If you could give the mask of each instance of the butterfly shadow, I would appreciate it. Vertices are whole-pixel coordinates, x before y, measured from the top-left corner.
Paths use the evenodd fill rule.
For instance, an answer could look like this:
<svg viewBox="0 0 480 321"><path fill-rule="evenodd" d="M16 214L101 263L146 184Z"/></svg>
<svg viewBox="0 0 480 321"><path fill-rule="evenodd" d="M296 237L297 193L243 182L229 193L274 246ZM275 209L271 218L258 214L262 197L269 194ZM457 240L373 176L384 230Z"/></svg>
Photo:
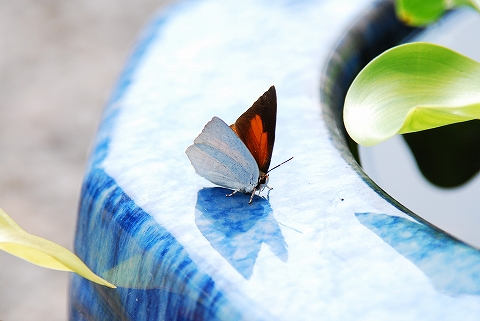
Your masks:
<svg viewBox="0 0 480 321"><path fill-rule="evenodd" d="M217 187L213 188L204 188L198 191L195 215L195 222L199 230L210 243L215 250L221 255L246 279L250 279L258 254L263 243L267 244L273 254L283 262L288 260L287 245L278 224L273 215L273 211L268 200L255 195L252 204L247 204L250 198L249 194L238 193L230 197L226 197L230 190Z"/></svg>
<svg viewBox="0 0 480 321"><path fill-rule="evenodd" d="M417 266L430 280L437 291L453 296L464 295L480 295L480 251L461 242L444 233L433 229L425 225L414 222L408 219L384 214L372 213L354 213L359 222L376 234L400 254Z"/></svg>

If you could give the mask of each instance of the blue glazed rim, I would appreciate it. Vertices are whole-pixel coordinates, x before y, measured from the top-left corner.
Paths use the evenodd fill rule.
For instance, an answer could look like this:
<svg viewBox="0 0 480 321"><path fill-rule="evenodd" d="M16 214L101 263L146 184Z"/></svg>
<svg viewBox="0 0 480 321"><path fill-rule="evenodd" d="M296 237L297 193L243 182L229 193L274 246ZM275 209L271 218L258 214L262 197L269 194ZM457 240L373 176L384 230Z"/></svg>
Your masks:
<svg viewBox="0 0 480 321"><path fill-rule="evenodd" d="M422 31L422 28L414 28L407 26L397 19L393 0L382 0L376 2L347 29L332 50L321 74L320 88L322 112L332 140L335 146L340 152L342 156L350 165L353 169L375 192L392 205L416 220L463 243L465 243L414 213L393 198L374 182L363 170L359 162L357 146L347 133L343 121L343 105L348 88L362 68L367 65L370 61L384 51L407 40Z"/></svg>
<svg viewBox="0 0 480 321"><path fill-rule="evenodd" d="M382 0L375 3L348 28L332 50L321 75L320 88L323 115L333 140L343 157L352 164L359 165L356 148L356 143L351 140L346 131L343 122L343 104L348 88L362 68L368 64L371 60L384 51L400 43L414 34L418 33L421 29L406 26L396 18L393 0Z"/></svg>

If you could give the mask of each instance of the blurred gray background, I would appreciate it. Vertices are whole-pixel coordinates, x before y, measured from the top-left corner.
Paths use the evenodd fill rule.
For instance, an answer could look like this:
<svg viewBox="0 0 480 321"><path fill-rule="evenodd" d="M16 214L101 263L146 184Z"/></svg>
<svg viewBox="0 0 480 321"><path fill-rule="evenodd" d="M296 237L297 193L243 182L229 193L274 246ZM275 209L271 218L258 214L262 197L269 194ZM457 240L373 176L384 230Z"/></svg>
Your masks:
<svg viewBox="0 0 480 321"><path fill-rule="evenodd" d="M0 0L0 207L28 232L49 239L72 250L78 201L86 158L98 125L102 110L143 28L164 5L172 0L115 1L111 0ZM54 271L38 267L0 251L0 320L6 321L25 320L67 320L67 297L69 273Z"/></svg>

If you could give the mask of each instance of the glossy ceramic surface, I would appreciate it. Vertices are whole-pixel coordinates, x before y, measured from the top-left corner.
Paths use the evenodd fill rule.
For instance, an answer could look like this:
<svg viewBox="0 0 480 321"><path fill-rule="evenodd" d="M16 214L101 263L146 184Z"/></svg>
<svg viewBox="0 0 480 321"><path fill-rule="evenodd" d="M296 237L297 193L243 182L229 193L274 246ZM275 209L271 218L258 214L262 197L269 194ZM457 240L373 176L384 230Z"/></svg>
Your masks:
<svg viewBox="0 0 480 321"><path fill-rule="evenodd" d="M357 23L359 32L344 39L345 51L331 52L344 30L365 13L392 8L388 5L373 6L368 0L243 1L200 0L179 2L151 24L135 51L106 110L90 159L82 192L76 240L76 252L94 271L118 286L115 290L100 287L74 275L71 287L71 320L477 320L480 313L480 253L423 222L390 200L363 175L343 144L335 104L353 71L345 73L342 68L358 68L361 58L351 39L373 43L393 27L389 17L364 18ZM278 94L278 122L272 165L294 156L293 160L271 173L269 185L273 187L267 198L255 197L252 205L248 204L249 195L240 194L226 199L227 190L214 186L196 174L184 152L208 121L215 115L230 124L274 83ZM369 29L370 19L381 19L377 28ZM328 60L327 76L320 75Z"/></svg>

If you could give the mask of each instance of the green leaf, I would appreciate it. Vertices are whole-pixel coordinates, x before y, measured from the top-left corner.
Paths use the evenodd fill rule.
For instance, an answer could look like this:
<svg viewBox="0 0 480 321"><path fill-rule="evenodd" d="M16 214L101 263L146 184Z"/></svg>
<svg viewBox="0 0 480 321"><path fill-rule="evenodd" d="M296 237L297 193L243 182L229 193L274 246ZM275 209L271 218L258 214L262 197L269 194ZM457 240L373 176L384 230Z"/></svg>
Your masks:
<svg viewBox="0 0 480 321"><path fill-rule="evenodd" d="M447 1L443 0L396 0L396 13L400 20L411 26L423 26L434 22L440 18L446 11L461 6L469 6L478 10L480 9L480 0L451 0Z"/></svg>
<svg viewBox="0 0 480 321"><path fill-rule="evenodd" d="M477 10L478 11L480 11L480 0L470 0L470 2L471 6Z"/></svg>
<svg viewBox="0 0 480 321"><path fill-rule="evenodd" d="M113 288L116 286L110 283L94 274L77 256L65 248L57 244L47 240L27 233L8 216L4 211L0 209L0 249L32 263L43 267L57 270L74 272L93 282Z"/></svg>
<svg viewBox="0 0 480 321"><path fill-rule="evenodd" d="M427 43L410 43L395 47L383 53L370 62L357 76L347 92L344 108L344 124L351 138L361 145L370 146L383 141L395 135L423 130L474 119L480 119L480 63L444 47Z"/></svg>

